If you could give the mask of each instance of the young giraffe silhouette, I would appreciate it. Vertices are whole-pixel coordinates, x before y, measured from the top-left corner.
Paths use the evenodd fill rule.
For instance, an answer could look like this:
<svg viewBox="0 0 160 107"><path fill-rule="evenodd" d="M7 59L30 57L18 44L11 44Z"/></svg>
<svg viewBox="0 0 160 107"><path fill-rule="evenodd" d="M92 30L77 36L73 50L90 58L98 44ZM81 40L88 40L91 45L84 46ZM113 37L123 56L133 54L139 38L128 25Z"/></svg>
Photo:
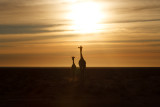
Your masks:
<svg viewBox="0 0 160 107"><path fill-rule="evenodd" d="M80 48L80 58L79 63L81 75L81 80L84 81L85 77L86 63L86 62L83 57L82 52L82 48L84 47L81 46L77 48Z"/></svg>
<svg viewBox="0 0 160 107"><path fill-rule="evenodd" d="M75 57L74 56L72 57L73 63L71 68L73 76L72 74L73 77L73 80L75 80L76 67L75 63L74 62Z"/></svg>

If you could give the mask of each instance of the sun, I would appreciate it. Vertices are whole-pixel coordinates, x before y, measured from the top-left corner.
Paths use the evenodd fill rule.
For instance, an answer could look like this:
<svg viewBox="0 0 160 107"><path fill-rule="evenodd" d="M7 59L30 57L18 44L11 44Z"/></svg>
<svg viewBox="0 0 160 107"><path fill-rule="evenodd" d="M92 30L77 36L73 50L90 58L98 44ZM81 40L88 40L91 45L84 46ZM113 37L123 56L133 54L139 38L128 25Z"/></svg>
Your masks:
<svg viewBox="0 0 160 107"><path fill-rule="evenodd" d="M98 3L90 2L84 2L80 3L77 3L72 5L71 14L70 12L69 18L71 19L72 23L72 24L71 28L75 31L79 33L89 33L98 32L100 28L101 28L100 23L103 17L103 15L101 11L100 6L99 7Z"/></svg>

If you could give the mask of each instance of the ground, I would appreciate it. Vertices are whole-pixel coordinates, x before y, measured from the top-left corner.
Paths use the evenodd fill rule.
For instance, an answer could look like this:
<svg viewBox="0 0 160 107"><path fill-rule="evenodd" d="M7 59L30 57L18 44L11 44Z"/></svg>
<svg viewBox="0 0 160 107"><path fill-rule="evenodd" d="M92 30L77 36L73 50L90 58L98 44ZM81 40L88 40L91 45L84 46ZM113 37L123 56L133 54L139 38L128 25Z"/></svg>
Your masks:
<svg viewBox="0 0 160 107"><path fill-rule="evenodd" d="M116 107L145 107L160 106L159 102L160 96L160 68L87 68L86 73L86 79L84 83L83 83L77 79L74 82L72 79L72 73L69 68L0 68L0 107L97 107L101 106Z"/></svg>

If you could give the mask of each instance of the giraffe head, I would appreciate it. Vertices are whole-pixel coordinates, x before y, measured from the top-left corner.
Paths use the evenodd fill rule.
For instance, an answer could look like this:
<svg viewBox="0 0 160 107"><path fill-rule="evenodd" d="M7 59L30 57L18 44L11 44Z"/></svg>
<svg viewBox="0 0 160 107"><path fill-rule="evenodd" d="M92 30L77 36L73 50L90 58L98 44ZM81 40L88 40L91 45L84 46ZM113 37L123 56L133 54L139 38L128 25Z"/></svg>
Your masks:
<svg viewBox="0 0 160 107"><path fill-rule="evenodd" d="M80 47L77 47L81 49L80 50L81 52L83 47L81 45Z"/></svg>
<svg viewBox="0 0 160 107"><path fill-rule="evenodd" d="M73 55L72 59L73 61L75 57Z"/></svg>

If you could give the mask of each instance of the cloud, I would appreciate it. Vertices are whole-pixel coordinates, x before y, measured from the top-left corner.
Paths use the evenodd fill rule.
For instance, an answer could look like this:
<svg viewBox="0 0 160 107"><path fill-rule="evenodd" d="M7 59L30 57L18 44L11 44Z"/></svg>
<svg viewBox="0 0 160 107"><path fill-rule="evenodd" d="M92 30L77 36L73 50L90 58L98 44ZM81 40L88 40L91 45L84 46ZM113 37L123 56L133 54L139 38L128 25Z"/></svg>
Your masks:
<svg viewBox="0 0 160 107"><path fill-rule="evenodd" d="M110 21L105 21L104 23L100 23L105 25L109 24L113 24L120 25L122 26L116 28L119 30L117 30L118 32L133 33L137 33L137 35L139 35L143 33L148 33L148 34L150 33L155 34L155 33L159 34L160 28L159 23L160 25L160 18L154 19L155 18L151 19L152 18L148 19L125 19L127 20L121 19Z"/></svg>
<svg viewBox="0 0 160 107"><path fill-rule="evenodd" d="M160 21L160 19L138 19L134 20L124 20L112 21L108 22L110 21L104 23L112 23L110 24L114 23L112 24L117 23L131 23L144 22L153 22Z"/></svg>
<svg viewBox="0 0 160 107"><path fill-rule="evenodd" d="M137 2L132 4L133 3L129 3L129 5L121 7L115 7L115 10L119 12L120 13L126 13L130 14L135 13L150 12L153 12L151 13L156 12L160 10L160 2L154 3L149 3L151 4L147 3L144 5L143 2L139 2L141 1Z"/></svg>
<svg viewBox="0 0 160 107"><path fill-rule="evenodd" d="M68 37L72 37L75 35L62 35L52 36L48 36L44 35L46 36L35 36L27 37L13 38L0 39L0 43L4 43L17 42L23 42L32 41L45 40L51 39L62 38Z"/></svg>
<svg viewBox="0 0 160 107"><path fill-rule="evenodd" d="M41 9L46 10L47 7L54 7L54 9L57 8L59 8L62 3L63 2L61 2L58 0L53 0L55 1L51 0L37 0L39 1L35 0L0 0L0 12L5 11L5 12L9 12L14 10L16 11L20 11L20 9L24 9L21 11L27 11L29 10L30 12L34 11L38 9Z"/></svg>
<svg viewBox="0 0 160 107"><path fill-rule="evenodd" d="M63 24L46 25L31 25L27 24L29 25L0 25L0 34L32 34L39 33L54 32L60 32L71 31L69 30L65 30L61 29L55 30L45 30L50 27L54 27L63 26Z"/></svg>
<svg viewBox="0 0 160 107"><path fill-rule="evenodd" d="M160 9L160 5L149 5L147 6L135 7L130 10L134 11L138 11L149 10L156 9Z"/></svg>
<svg viewBox="0 0 160 107"><path fill-rule="evenodd" d="M0 11L6 11L18 9L23 8L26 6L27 2L30 3L30 0L26 0L28 1L26 2L23 0L1 0L0 3ZM34 3L34 1L31 2Z"/></svg>
<svg viewBox="0 0 160 107"><path fill-rule="evenodd" d="M16 46L18 42L23 42L23 44L25 44L29 42L29 44L46 44L61 43L67 43L65 44L72 43L81 43L82 41L52 41L53 42L41 41L41 42L38 40L46 40L60 38L64 38L76 36L78 35L58 35L56 36L42 36L26 37L21 38L9 39L0 39L0 43L7 43L7 45L0 45L1 48L6 47L14 47L13 44L11 45L8 44L11 43L16 43L15 46ZM160 39L143 39L139 40L116 40L108 41L110 40L98 41L83 41L83 42L83 43L92 44L92 45L95 44L103 44L105 45L107 43L115 44L120 43L131 44L129 43L133 44L133 42L136 46L136 43L145 43L146 45L148 44L150 46L154 46L152 47L156 46L158 47L160 43ZM125 47L129 47L127 46L129 45L125 46Z"/></svg>
<svg viewBox="0 0 160 107"><path fill-rule="evenodd" d="M84 41L82 42L90 43L149 43L154 42L152 43L159 42L160 42L160 39L143 39L139 40L112 40L108 41L110 40L106 41L108 40L104 41L106 40L102 41ZM82 41L67 41L70 42L80 42Z"/></svg>
<svg viewBox="0 0 160 107"><path fill-rule="evenodd" d="M17 46L11 44L9 45L0 45L0 49L2 49L13 48Z"/></svg>

